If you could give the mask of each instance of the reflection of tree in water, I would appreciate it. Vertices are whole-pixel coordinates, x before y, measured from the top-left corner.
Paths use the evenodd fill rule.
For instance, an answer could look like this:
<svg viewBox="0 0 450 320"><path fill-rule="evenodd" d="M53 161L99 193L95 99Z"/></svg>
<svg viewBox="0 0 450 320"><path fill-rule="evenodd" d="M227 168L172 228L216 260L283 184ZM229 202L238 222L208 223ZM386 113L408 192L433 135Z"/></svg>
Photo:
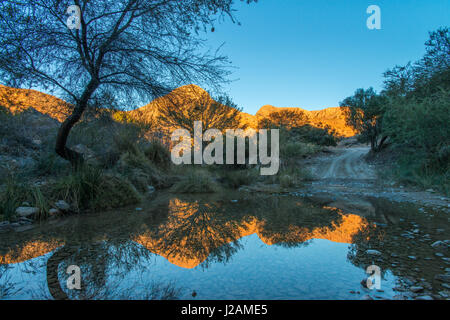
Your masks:
<svg viewBox="0 0 450 320"><path fill-rule="evenodd" d="M132 290L142 283L124 283L124 277L132 271L142 273L149 270L151 266L148 262L153 254L138 244L131 241L106 241L98 243L86 244L79 246L66 245L54 253L55 260L49 259L47 279L50 292L55 299L137 299L173 299L179 294L179 290L172 283L149 283L140 296L126 288L131 285ZM75 265L80 267L81 275L81 290L70 290L65 286L69 275L65 273L69 265ZM139 263L143 261L147 262L145 264Z"/></svg>
<svg viewBox="0 0 450 320"><path fill-rule="evenodd" d="M350 215L343 215L339 210L315 206L298 198L277 196L252 195L250 199L241 196L237 202L218 194L217 197L196 195L194 200L190 195L161 197L152 202L153 206L144 213L128 213L124 216L111 215L106 219L91 220L84 218L60 229L50 228L50 232L43 232L43 243L59 242L61 247L52 254L47 264L47 280L51 295L57 299L71 298L76 299L129 298L138 297L138 293L132 290L133 286L128 290L123 282L126 276L132 273L146 273L147 278L151 271L150 258L154 253L166 258L173 264L186 268L202 267L207 268L214 263L228 263L234 254L242 247L240 238L256 233L266 245L277 245L285 247L297 247L307 245L310 239L317 238L327 239L332 241L352 243L354 234L366 223L361 217ZM142 288L143 295L139 298L164 298L177 296L179 290L171 283L151 283L149 288ZM81 267L82 283L82 291L71 291L66 289L67 267L72 264ZM21 240L22 247L35 237L24 235L25 239Z"/></svg>
<svg viewBox="0 0 450 320"><path fill-rule="evenodd" d="M230 258L240 247L238 240L241 236L242 224L245 219L240 215L233 215L227 208L224 201L207 202L203 201L186 201L186 199L175 198L170 201L168 208L169 214L167 222L154 229L150 229L136 238L135 240L141 243L150 250L164 256L179 265L186 267L193 267L201 263L204 268L213 262L227 262Z"/></svg>
<svg viewBox="0 0 450 320"><path fill-rule="evenodd" d="M9 273L10 266L6 265L0 265L0 300L2 300L17 293L21 290L16 288L16 283L12 282L11 277Z"/></svg>
<svg viewBox="0 0 450 320"><path fill-rule="evenodd" d="M151 251L165 257L172 263L185 268L193 268L201 264L203 268L208 267L211 263L218 262L226 263L241 247L239 239L248 235L257 234L263 242L269 245L277 245L285 247L297 247L307 245L310 239L317 238L326 238L332 241L351 242L352 235L359 230L364 221L361 217L352 215L353 220L332 208L322 208L287 197L260 196L256 195L249 199L241 199L237 202L218 199L202 199L197 197L194 201L188 196L183 196L171 199L167 208L168 212L168 220L156 228L149 229L133 239L142 244ZM342 223L346 227L340 230Z"/></svg>

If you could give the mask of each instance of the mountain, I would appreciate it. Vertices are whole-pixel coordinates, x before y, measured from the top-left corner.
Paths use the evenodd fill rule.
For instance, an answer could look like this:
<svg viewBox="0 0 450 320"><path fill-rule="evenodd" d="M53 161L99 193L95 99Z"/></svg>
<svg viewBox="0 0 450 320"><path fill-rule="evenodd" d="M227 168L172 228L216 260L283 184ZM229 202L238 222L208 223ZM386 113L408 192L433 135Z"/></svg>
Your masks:
<svg viewBox="0 0 450 320"><path fill-rule="evenodd" d="M51 95L40 92L35 90L15 88L0 85L0 106L6 107L11 113L20 113L31 108L37 111L61 122L70 114L71 109L71 105L65 101Z"/></svg>
<svg viewBox="0 0 450 320"><path fill-rule="evenodd" d="M270 105L265 105L258 110L255 116L259 119L266 117L270 114L274 112L279 112L284 110L298 112L302 112L306 115L309 124L315 127L325 127L323 126L328 125L333 129L340 135L347 137L353 136L357 133L351 127L346 124L345 109L341 107L331 107L320 110L315 111L311 111L300 108L292 107L277 107Z"/></svg>
<svg viewBox="0 0 450 320"><path fill-rule="evenodd" d="M71 108L70 104L62 100L51 95L34 90L13 88L0 85L0 106L4 106L12 112L21 112L32 107L37 111L61 122L65 119L70 112ZM345 123L345 118L344 109L339 107L333 107L315 111L310 111L299 108L281 108L269 105L265 105L259 109L255 116L241 111L241 122L251 128L256 128L259 120L269 115L270 113L288 110L305 113L308 119L308 123L315 127L323 127L327 124L340 135L347 137L355 135L355 131ZM151 121L157 119L159 112L161 106L167 106L183 99L183 104L193 108L198 101L213 101L208 93L198 86L191 84L177 88L167 95L155 99L146 105L131 111L123 112L133 119L147 121Z"/></svg>

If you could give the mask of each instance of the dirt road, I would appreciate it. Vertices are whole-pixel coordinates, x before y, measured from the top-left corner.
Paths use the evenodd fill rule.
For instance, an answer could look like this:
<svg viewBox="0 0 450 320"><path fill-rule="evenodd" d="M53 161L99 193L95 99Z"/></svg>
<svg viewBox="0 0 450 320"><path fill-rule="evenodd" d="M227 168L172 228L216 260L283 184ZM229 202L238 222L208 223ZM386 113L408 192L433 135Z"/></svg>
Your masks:
<svg viewBox="0 0 450 320"><path fill-rule="evenodd" d="M415 204L437 208L446 212L450 212L450 199L432 190L423 191L417 188L409 187L403 185L392 180L387 180L379 178L377 174L377 167L367 162L365 158L370 149L364 145L348 146L341 145L329 148L322 153L302 162L301 165L310 171L314 180L306 185L308 195L315 195L330 196L335 199L341 199L353 204L364 198L380 198L392 201L401 202L410 202Z"/></svg>
<svg viewBox="0 0 450 320"><path fill-rule="evenodd" d="M376 179L376 171L364 161L364 156L369 152L369 148L365 147L358 147L356 148L347 148L336 151L336 155L329 157L328 161L323 161L323 166L317 167L316 173L320 179L357 179L359 180Z"/></svg>
<svg viewBox="0 0 450 320"><path fill-rule="evenodd" d="M337 180L374 181L377 179L377 174L374 166L369 164L365 159L365 157L371 149L368 147L359 145L354 147L345 147L341 146L328 148L325 153L320 154L306 161L305 164L312 174L315 179L333 181Z"/></svg>

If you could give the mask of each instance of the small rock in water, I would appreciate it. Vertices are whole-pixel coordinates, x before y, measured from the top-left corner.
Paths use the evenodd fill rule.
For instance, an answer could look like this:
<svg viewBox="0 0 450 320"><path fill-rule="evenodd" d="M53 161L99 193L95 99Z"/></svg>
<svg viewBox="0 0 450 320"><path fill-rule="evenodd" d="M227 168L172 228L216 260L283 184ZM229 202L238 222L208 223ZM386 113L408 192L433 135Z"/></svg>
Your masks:
<svg viewBox="0 0 450 320"><path fill-rule="evenodd" d="M5 226L9 226L10 222L8 221L3 221L1 222L0 223L0 228Z"/></svg>
<svg viewBox="0 0 450 320"><path fill-rule="evenodd" d="M437 241L432 244L430 245L434 248L447 248L448 246L445 242L441 241Z"/></svg>
<svg viewBox="0 0 450 320"><path fill-rule="evenodd" d="M450 283L450 274L439 274L441 275L437 275L436 274L435 279L446 283Z"/></svg>
<svg viewBox="0 0 450 320"><path fill-rule="evenodd" d="M49 211L49 215L52 216L56 216L60 214L61 212L60 210L55 208L51 208Z"/></svg>
<svg viewBox="0 0 450 320"><path fill-rule="evenodd" d="M4 222L0 222L0 233L3 233L9 231L11 228L10 222L8 221L2 221Z"/></svg>
<svg viewBox="0 0 450 320"><path fill-rule="evenodd" d="M18 207L15 212L18 216L23 217L29 217L34 215L35 214L39 213L39 208L33 207Z"/></svg>
<svg viewBox="0 0 450 320"><path fill-rule="evenodd" d="M16 233L17 232L21 232L33 229L36 226L30 225L25 225L23 226L22 226L15 228Z"/></svg>
<svg viewBox="0 0 450 320"><path fill-rule="evenodd" d="M66 202L64 200L60 200L56 202L55 205L56 208L62 211L69 211L70 209L70 205Z"/></svg>
<svg viewBox="0 0 450 320"><path fill-rule="evenodd" d="M373 300L373 298L372 297L368 295L364 295L361 299L362 300Z"/></svg>
<svg viewBox="0 0 450 320"><path fill-rule="evenodd" d="M416 300L434 300L431 296L427 295L423 295L425 296L419 296L414 299Z"/></svg>
<svg viewBox="0 0 450 320"><path fill-rule="evenodd" d="M370 250L366 250L366 254L373 255L381 255L381 251L380 253L378 250L368 249Z"/></svg>
<svg viewBox="0 0 450 320"><path fill-rule="evenodd" d="M418 293L423 291L424 289L423 287L419 286L414 286L410 288L411 291L415 293Z"/></svg>

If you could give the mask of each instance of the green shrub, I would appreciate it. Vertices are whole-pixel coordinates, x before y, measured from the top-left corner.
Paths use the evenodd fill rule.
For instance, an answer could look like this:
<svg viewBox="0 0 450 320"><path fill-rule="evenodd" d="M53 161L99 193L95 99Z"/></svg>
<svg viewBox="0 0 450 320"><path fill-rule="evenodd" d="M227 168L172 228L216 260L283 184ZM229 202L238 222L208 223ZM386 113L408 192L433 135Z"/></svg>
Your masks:
<svg viewBox="0 0 450 320"><path fill-rule="evenodd" d="M141 201L141 197L139 193L133 185L125 178L118 175L114 175L106 174L102 176L100 184L95 198L93 202L92 207L96 209L103 209L116 208L137 203Z"/></svg>
<svg viewBox="0 0 450 320"><path fill-rule="evenodd" d="M39 176L43 176L56 175L68 170L70 167L67 161L64 160L60 157L53 151L40 151L37 155L35 159L35 165L34 163L33 173Z"/></svg>
<svg viewBox="0 0 450 320"><path fill-rule="evenodd" d="M254 169L234 170L227 170L225 169L220 173L221 177L221 181L229 187L234 188L238 188L244 185L249 185L257 181L259 177L258 171Z"/></svg>
<svg viewBox="0 0 450 320"><path fill-rule="evenodd" d="M130 153L135 154L139 151L138 144L140 139L141 133L140 128L136 126L132 125L122 125L114 132L113 137L114 145L116 150L120 153Z"/></svg>
<svg viewBox="0 0 450 320"><path fill-rule="evenodd" d="M143 191L150 185L157 187L162 187L169 186L171 183L169 178L163 173L141 152L138 150L134 153L128 152L122 155L117 165L118 172L129 179L139 190Z"/></svg>
<svg viewBox="0 0 450 320"><path fill-rule="evenodd" d="M299 168L295 166L291 166L289 167L285 167L281 168L277 175L271 176L266 178L269 183L277 184L278 183L281 187L288 188L296 186L300 186L304 181L312 180L311 175L307 170Z"/></svg>
<svg viewBox="0 0 450 320"><path fill-rule="evenodd" d="M86 165L84 165L79 169L66 176L63 177L56 183L54 191L58 196L58 198L62 198L74 207L78 211L92 207L101 186L103 172L98 168Z"/></svg>
<svg viewBox="0 0 450 320"><path fill-rule="evenodd" d="M303 126L292 129L289 133L291 139L299 140L306 143L310 143L322 146L336 146L339 139L334 129L329 128L331 127L320 128L314 127L308 124Z"/></svg>
<svg viewBox="0 0 450 320"><path fill-rule="evenodd" d="M104 173L100 168L86 165L71 174L60 179L55 186L53 192L58 199L63 199L69 203L79 212L85 209L103 209L120 207L139 202L141 197L136 189L126 177L115 174Z"/></svg>
<svg viewBox="0 0 450 320"><path fill-rule="evenodd" d="M188 169L188 171L181 179L181 180L175 183L170 190L171 192L178 193L210 193L219 191L219 188L217 184L212 178L209 172L197 169Z"/></svg>
<svg viewBox="0 0 450 320"><path fill-rule="evenodd" d="M318 146L310 143L296 142L288 142L286 143L281 145L280 148L280 154L282 159L287 158L300 158L309 156L314 154L321 150L321 147Z"/></svg>
<svg viewBox="0 0 450 320"><path fill-rule="evenodd" d="M13 176L9 175L6 180L5 183L0 190L0 215L4 216L4 218L9 219L15 215L15 211L17 207L21 206L22 202L31 200L31 195L30 188L25 184L20 182Z"/></svg>
<svg viewBox="0 0 450 320"><path fill-rule="evenodd" d="M40 188L36 186L32 188L33 202L33 206L40 209L37 217L35 216L36 221L37 220L41 220L47 218L49 209L49 203L48 201L42 193Z"/></svg>
<svg viewBox="0 0 450 320"><path fill-rule="evenodd" d="M402 98L392 99L385 115L383 126L385 134L390 137L391 147L397 154L397 166L394 170L395 174L400 180L428 188L434 186L444 192L448 193L449 185L448 181L450 165L449 157L450 151L450 112L450 91L442 91L432 96L419 99L414 98L406 99Z"/></svg>
<svg viewBox="0 0 450 320"><path fill-rule="evenodd" d="M159 140L155 139L153 139L148 147L145 148L144 153L147 158L154 164L161 167L167 168L171 163L171 157L170 152L167 147L162 144Z"/></svg>

